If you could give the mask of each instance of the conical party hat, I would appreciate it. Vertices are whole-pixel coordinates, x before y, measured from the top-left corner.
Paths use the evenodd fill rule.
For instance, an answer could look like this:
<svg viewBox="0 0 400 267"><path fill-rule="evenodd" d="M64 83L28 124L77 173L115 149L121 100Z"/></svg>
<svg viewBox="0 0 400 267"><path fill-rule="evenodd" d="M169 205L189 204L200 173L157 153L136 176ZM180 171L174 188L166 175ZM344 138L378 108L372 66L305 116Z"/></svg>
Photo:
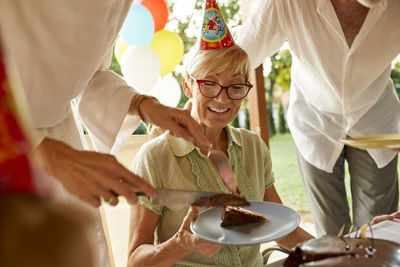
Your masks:
<svg viewBox="0 0 400 267"><path fill-rule="evenodd" d="M231 47L235 44L221 12L215 0L206 0L205 5L203 18L203 22L201 30L200 43L200 50L207 50L225 48Z"/></svg>

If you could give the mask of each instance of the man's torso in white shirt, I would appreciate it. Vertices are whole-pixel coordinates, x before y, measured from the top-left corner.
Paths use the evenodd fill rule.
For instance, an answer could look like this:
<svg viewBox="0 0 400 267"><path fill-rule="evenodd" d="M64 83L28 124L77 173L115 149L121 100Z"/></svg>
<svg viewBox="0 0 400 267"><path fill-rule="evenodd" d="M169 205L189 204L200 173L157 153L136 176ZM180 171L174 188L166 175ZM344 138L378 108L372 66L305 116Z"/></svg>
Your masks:
<svg viewBox="0 0 400 267"><path fill-rule="evenodd" d="M390 78L390 63L400 53L400 1L392 0L385 0L370 10L359 32L349 48L334 9L329 0L292 1L285 0L277 1L259 1L253 8L257 10L257 14L250 16L248 22L240 30L237 41L249 54L253 66L256 66L278 49L284 40L288 41L293 56L292 73L291 96L288 117L288 122L297 147L305 159L320 169L331 171L344 146L339 140L347 136L359 136L400 132L400 106ZM383 167L396 155L392 151L369 151L379 167Z"/></svg>

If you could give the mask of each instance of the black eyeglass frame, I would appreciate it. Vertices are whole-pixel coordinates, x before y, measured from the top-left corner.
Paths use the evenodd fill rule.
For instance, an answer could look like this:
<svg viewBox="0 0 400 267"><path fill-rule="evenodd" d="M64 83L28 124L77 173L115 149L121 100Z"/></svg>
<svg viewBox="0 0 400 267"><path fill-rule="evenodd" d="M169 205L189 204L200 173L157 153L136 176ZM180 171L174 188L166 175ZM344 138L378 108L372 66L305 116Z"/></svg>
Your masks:
<svg viewBox="0 0 400 267"><path fill-rule="evenodd" d="M230 100L241 100L245 98L248 94L250 90L253 86L251 83L241 84L240 83L236 84L232 84L228 86L224 86L220 84L217 82L209 80L201 80L197 79L194 77L189 73L189 77L193 79L198 85L199 90L201 94L205 97L209 98L213 98L218 97L221 93L223 89L225 89ZM220 88L220 91L214 96L209 96L205 95L201 88L201 84L206 82L209 82L217 84ZM229 93L229 88L236 85L240 85L245 86L247 87L247 91L245 95L243 97L239 98L232 98Z"/></svg>

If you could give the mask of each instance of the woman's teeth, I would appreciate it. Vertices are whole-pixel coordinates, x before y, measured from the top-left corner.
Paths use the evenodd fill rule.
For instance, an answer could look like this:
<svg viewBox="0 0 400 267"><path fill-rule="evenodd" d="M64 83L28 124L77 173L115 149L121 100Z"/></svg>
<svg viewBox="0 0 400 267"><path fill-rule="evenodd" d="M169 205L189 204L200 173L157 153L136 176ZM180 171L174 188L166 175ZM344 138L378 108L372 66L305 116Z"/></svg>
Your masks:
<svg viewBox="0 0 400 267"><path fill-rule="evenodd" d="M228 108L224 109L221 109L209 107L210 110L214 112L220 113L224 113L224 112L228 111Z"/></svg>

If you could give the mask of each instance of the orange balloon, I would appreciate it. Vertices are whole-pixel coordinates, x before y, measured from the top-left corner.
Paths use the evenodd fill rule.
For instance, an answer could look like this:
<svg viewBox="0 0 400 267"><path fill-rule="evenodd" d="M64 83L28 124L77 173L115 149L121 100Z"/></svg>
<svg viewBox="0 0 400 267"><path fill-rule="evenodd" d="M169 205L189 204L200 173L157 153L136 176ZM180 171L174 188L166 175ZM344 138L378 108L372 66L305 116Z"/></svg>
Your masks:
<svg viewBox="0 0 400 267"><path fill-rule="evenodd" d="M153 18L154 23L155 27L155 32L159 30L163 29L168 20L169 9L165 1L166 0L144 0L140 3L149 10Z"/></svg>

